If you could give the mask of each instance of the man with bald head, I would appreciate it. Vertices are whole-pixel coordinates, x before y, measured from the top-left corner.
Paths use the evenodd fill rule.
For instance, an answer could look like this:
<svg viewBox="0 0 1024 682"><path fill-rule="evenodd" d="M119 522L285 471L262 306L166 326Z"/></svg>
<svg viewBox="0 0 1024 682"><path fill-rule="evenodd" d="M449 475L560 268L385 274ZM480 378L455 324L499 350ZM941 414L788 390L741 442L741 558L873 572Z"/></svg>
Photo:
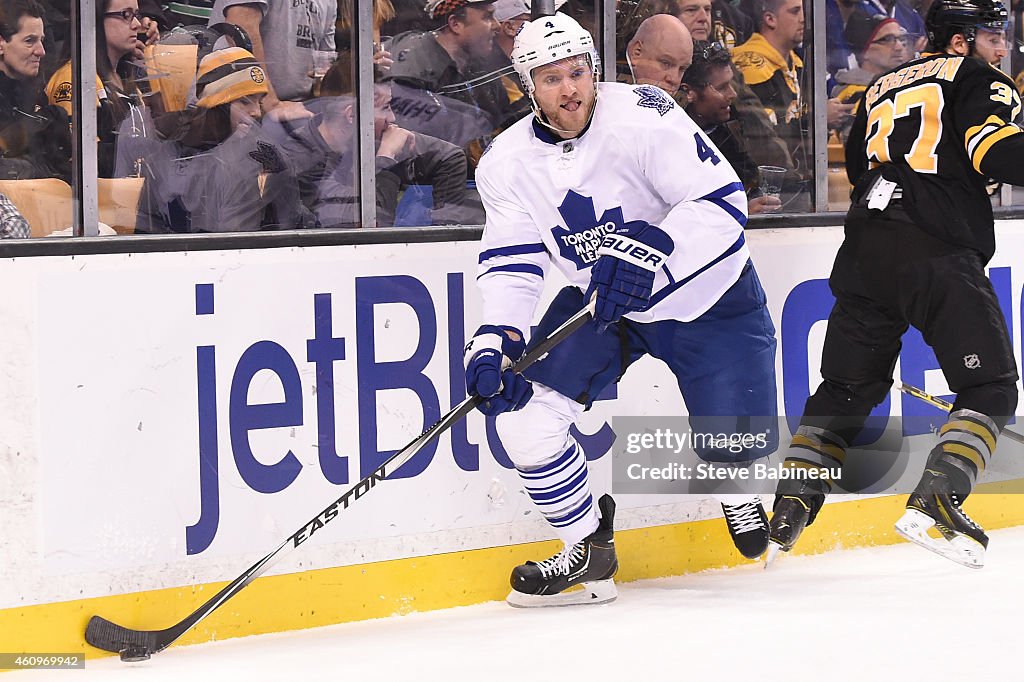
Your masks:
<svg viewBox="0 0 1024 682"><path fill-rule="evenodd" d="M687 28L677 17L667 14L659 14L649 17L640 24L634 36L626 46L626 59L634 83L655 85L673 96L678 90L684 74L691 64L693 56L693 43Z"/></svg>

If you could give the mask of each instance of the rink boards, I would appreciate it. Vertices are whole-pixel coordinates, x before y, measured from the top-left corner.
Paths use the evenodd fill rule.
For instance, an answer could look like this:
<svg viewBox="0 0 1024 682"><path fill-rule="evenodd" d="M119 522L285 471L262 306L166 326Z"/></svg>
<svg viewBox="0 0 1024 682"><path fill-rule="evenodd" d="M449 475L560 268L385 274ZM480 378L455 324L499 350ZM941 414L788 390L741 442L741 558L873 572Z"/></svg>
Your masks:
<svg viewBox="0 0 1024 682"><path fill-rule="evenodd" d="M159 628L172 624L274 547L463 397L462 347L479 322L475 242L10 258L0 271L2 339L0 401L0 558L0 651L83 651L81 632L93 612L132 627ZM555 552L547 528L522 494L492 423L475 413L390 479L338 516L182 641L195 642L502 599L511 565ZM818 357L831 300L826 281L841 234L840 227L750 231L747 236L777 326L779 410L796 420L807 394L818 382ZM739 564L714 500L666 495L620 495L617 527L623 581ZM584 417L577 435L592 462L594 489L609 488L613 415L672 416L685 412L671 375L657 362L642 361ZM800 543L802 552L898 541L891 528L904 500L891 496L836 502ZM1024 222L999 224L999 249L989 270L1021 360ZM948 392L933 356L913 331L905 338L899 371L904 380L939 396ZM1024 524L1024 503L1019 495L995 493L973 497L968 510L988 528ZM891 414L925 414L925 405L894 393L883 407ZM1019 446L1002 442L999 457L1020 457Z"/></svg>

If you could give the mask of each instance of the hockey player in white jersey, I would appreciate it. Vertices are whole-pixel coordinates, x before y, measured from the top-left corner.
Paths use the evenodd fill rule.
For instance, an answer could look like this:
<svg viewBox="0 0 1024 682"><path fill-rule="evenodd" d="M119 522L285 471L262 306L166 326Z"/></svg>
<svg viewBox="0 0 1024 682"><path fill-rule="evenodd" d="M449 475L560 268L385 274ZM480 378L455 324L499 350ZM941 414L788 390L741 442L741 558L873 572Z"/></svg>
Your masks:
<svg viewBox="0 0 1024 682"><path fill-rule="evenodd" d="M509 603L522 606L609 601L615 598L614 501L607 494L594 506L584 454L568 430L594 398L641 356L649 354L665 362L675 375L693 424L702 417L724 417L759 418L770 433L767 446L734 453L707 448L697 454L722 466L746 466L777 447L774 327L744 239L746 200L742 185L729 163L672 99L657 87L598 82L600 66L591 35L572 19L560 13L525 23L516 39L511 59L532 101L535 115L518 121L496 139L482 158L475 177L487 214L477 278L483 297L483 324L465 350L468 392L488 397L481 410L497 416L496 427L530 497L566 546L554 557L514 568ZM507 369L522 354L546 274L553 265L572 283L557 295L539 324L536 336L540 339L596 297L595 323L578 331L520 376ZM768 547L767 519L757 495L746 495L722 505L735 544L747 557L758 557ZM584 591L562 594L568 587L583 584Z"/></svg>

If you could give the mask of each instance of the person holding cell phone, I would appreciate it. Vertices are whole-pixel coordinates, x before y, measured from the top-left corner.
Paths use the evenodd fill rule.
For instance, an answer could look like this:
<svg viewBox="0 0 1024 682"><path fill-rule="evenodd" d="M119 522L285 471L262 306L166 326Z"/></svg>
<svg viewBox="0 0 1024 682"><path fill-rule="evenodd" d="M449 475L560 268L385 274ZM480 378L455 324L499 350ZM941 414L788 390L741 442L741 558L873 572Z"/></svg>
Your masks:
<svg viewBox="0 0 1024 682"><path fill-rule="evenodd" d="M99 177L113 177L115 164L117 132L124 120L130 116L140 116L144 98L138 84L144 82L144 67L139 59L143 42L155 41L160 35L154 24L140 13L138 0L97 0L96 7L97 121ZM62 49L62 65L49 80L46 89L49 102L63 108L71 115L74 95L72 91L70 41Z"/></svg>

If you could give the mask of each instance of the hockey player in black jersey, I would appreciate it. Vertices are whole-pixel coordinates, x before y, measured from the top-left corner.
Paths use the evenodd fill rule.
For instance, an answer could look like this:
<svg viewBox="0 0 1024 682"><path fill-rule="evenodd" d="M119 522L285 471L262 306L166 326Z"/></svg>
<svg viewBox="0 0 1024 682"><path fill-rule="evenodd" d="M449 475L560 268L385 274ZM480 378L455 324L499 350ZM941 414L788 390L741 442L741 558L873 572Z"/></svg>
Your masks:
<svg viewBox="0 0 1024 682"><path fill-rule="evenodd" d="M934 351L956 401L927 460L925 471L896 528L902 536L968 567L981 568L988 537L961 508L994 453L997 437L1017 406L1017 370L1005 321L984 268L995 251L993 216L985 187L988 179L1024 185L1024 134L1013 122L1022 106L1013 81L978 56L974 39L983 31L1003 31L1008 13L997 0L935 0L926 17L930 53L877 77L867 89L846 146L847 171L854 188L844 238L829 280L836 302L828 321L821 370L824 381L806 403L801 424L787 453L786 467L822 469L841 467L847 446L861 430L871 409L882 401L891 387L893 370L908 324L917 327ZM829 480L787 480L779 483L771 529L774 553L791 549L805 526L813 522L832 486ZM940 540L926 534L933 526L943 535Z"/></svg>

